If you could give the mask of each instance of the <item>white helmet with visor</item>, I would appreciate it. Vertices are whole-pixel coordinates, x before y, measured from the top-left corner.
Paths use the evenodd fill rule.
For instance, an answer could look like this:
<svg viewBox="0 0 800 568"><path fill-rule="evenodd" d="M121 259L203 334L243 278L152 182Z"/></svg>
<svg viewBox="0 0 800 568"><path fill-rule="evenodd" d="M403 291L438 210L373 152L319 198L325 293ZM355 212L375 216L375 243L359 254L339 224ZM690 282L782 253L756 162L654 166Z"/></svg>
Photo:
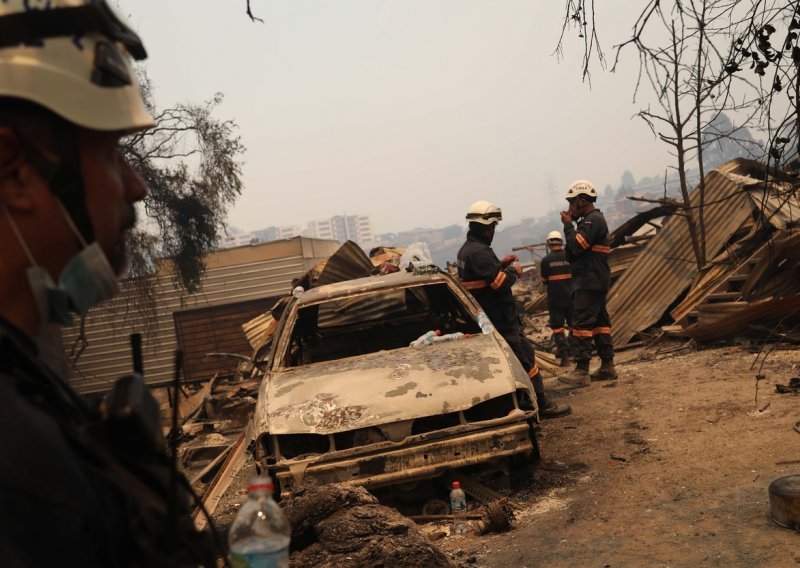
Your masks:
<svg viewBox="0 0 800 568"><path fill-rule="evenodd" d="M154 122L144 103L130 59L144 60L147 55L139 37L104 0L50 0L43 2L28 0L3 0L0 4L0 97L11 97L36 103L74 124L93 130L134 132L152 126Z"/></svg>
<svg viewBox="0 0 800 568"><path fill-rule="evenodd" d="M466 215L466 219L470 222L475 222L486 225L498 223L502 220L502 214L501 209L497 207L489 201L482 200L474 203L470 206Z"/></svg>

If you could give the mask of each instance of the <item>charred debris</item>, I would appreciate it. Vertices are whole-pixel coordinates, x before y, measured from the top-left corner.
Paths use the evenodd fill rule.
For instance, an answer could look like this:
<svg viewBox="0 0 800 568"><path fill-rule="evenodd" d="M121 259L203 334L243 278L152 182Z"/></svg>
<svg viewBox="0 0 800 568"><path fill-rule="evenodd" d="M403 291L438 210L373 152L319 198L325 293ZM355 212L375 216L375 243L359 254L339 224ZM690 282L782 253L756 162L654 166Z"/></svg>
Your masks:
<svg viewBox="0 0 800 568"><path fill-rule="evenodd" d="M614 323L613 341L618 350L671 338L679 340L683 349L720 341L743 343L757 351L765 347L795 349L800 343L800 198L797 178L742 158L724 164L706 176L702 198L697 188L691 196L692 206L704 207L706 265L699 267L693 256L688 227L678 207L665 202L632 217L612 233L611 267L614 283L609 294L609 312ZM179 397L179 460L211 516L253 450L252 418L256 404L262 366L291 292L270 308L241 327L253 351L231 358L231 373L215 377ZM298 553L306 561L326 565L352 558L354 563L378 561L390 550L395 558L417 559L405 565L448 566L448 560L420 533L416 523L450 520L446 495L426 494L422 511L393 502L407 517L379 504L365 489L344 484L329 488L307 487L293 493L284 503L293 524ZM401 261L404 249L384 247L372 250L368 256L351 241L292 283L305 291L322 285L404 270ZM515 507L491 476L478 479L460 476L473 503L480 506L469 512L476 532L510 528ZM531 331L536 331L532 316L545 314L546 304L534 263L520 283L518 295ZM538 361L544 373L557 374L557 361L546 350L538 352ZM198 527L207 523L199 508L195 516ZM414 494L423 486L409 485L407 493Z"/></svg>

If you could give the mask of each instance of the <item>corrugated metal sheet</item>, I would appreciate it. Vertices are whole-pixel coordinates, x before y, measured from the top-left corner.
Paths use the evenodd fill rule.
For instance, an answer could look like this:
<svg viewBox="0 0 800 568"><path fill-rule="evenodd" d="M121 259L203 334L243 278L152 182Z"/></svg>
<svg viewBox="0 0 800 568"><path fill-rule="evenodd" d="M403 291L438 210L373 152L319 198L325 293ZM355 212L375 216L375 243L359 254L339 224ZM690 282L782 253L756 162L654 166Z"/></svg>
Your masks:
<svg viewBox="0 0 800 568"><path fill-rule="evenodd" d="M612 324L614 346L626 345L637 331L645 329L658 321L668 308L691 283L697 273L697 269L685 218L674 214L664 222L664 226L649 243L611 289L608 298L608 309ZM747 176L752 170L754 162L738 158L707 174L705 181L705 219L707 256L716 256L730 237L746 220L753 210L747 191L742 191L742 180L728 175ZM691 196L691 205L699 205L699 191L694 191Z"/></svg>
<svg viewBox="0 0 800 568"><path fill-rule="evenodd" d="M800 319L800 294L786 297L766 299L751 303L742 302L742 309L722 316L712 323L704 324L696 324L687 328L685 334L701 342L711 342L743 332L749 325L764 322L773 322L780 319L785 323L790 324Z"/></svg>
<svg viewBox="0 0 800 568"><path fill-rule="evenodd" d="M626 244L612 249L609 258L609 262L612 278L619 276L631 265L644 248L641 244Z"/></svg>
<svg viewBox="0 0 800 568"><path fill-rule="evenodd" d="M742 238L712 261L696 278L685 298L669 313L676 322L682 320L709 296L725 285L726 280L739 273L746 274L747 265L760 258L763 270L772 258L776 246L782 247L787 245L783 242L787 237L784 233L780 233L776 243L762 230L763 224L753 222L750 235ZM789 185L781 183L771 183L769 191L757 188L752 189L748 193L756 210L761 211L765 221L782 231L786 230L787 225L798 221L797 214L800 210L800 205L794 195L787 192ZM748 293L743 293L744 299L753 299L746 297Z"/></svg>
<svg viewBox="0 0 800 568"><path fill-rule="evenodd" d="M271 312L266 312L252 319L241 326L249 344L254 351L259 349L269 340L276 330L278 322L274 318Z"/></svg>
<svg viewBox="0 0 800 568"><path fill-rule="evenodd" d="M781 184L777 192L769 191L762 189L756 189L750 192L750 196L756 208L762 211L767 221L779 229L786 229L788 225L794 224L800 222L800 201L795 193L791 192L788 184Z"/></svg>
<svg viewBox="0 0 800 568"><path fill-rule="evenodd" d="M725 283L728 278L741 269L753 254L750 249L725 251L711 262L702 274L698 274L692 287L684 298L670 313L671 317L678 323L682 320L704 300ZM748 253L743 254L744 250ZM756 254L760 254L760 250Z"/></svg>
<svg viewBox="0 0 800 568"><path fill-rule="evenodd" d="M144 332L144 359L145 379L150 384L163 384L170 380L173 370L173 353L178 344L172 314L181 309L204 307L265 298L264 312L272 306L266 299L288 292L292 278L303 274L323 258L333 253L339 246L337 242L296 237L298 238L221 251L211 256L201 289L198 293L182 297L172 284L172 275L166 274L160 275L156 287L156 318L150 327L144 314L134 313L125 296L121 296L90 311L86 321L87 348L82 355L71 379L74 386L81 392L95 392L107 390L115 378L131 371L129 336L133 331ZM78 326L64 328L64 343L68 354L78 334Z"/></svg>
<svg viewBox="0 0 800 568"><path fill-rule="evenodd" d="M779 296L794 294L800 292L800 230L794 229L775 233L774 238L765 244L763 253L757 263L752 269L742 288L742 297L750 301L774 295Z"/></svg>
<svg viewBox="0 0 800 568"><path fill-rule="evenodd" d="M374 267L372 263L359 245L351 241L347 241L330 257L322 270L321 274L314 286L320 286L368 276L373 272Z"/></svg>
<svg viewBox="0 0 800 568"><path fill-rule="evenodd" d="M272 297L215 306L178 311L174 313L174 323L178 340L184 355L184 376L187 381L204 380L215 374L223 375L233 372L240 361L230 358L209 357L208 353L234 353L245 356L252 355L252 349L243 331L242 322L250 320L264 311L264 306L273 305L278 298Z"/></svg>
<svg viewBox="0 0 800 568"><path fill-rule="evenodd" d="M333 326L353 324L362 321L372 321L382 319L390 319L392 315L406 312L406 289L389 290L369 295L358 296L353 298L338 298L323 304L320 308L318 318L318 324L320 328L324 328Z"/></svg>

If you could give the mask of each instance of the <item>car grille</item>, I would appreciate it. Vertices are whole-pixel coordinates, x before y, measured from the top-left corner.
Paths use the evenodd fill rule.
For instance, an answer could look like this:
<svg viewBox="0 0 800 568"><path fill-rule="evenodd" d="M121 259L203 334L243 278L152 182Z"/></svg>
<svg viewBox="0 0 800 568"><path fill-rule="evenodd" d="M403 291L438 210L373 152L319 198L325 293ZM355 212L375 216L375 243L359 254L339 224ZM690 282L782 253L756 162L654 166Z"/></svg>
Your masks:
<svg viewBox="0 0 800 568"><path fill-rule="evenodd" d="M390 437L379 427L369 427L329 435L313 434L286 434L276 436L281 457L286 460L326 453L330 451L340 451L387 441ZM414 419L409 426L408 421L383 426L388 432L393 426L404 426L398 430L407 432L403 436L426 434L466 424L472 424L505 417L518 407L516 394L510 393L477 404L462 412L453 412ZM272 445L269 441L264 440L261 442L267 444L266 451L267 456L275 456Z"/></svg>

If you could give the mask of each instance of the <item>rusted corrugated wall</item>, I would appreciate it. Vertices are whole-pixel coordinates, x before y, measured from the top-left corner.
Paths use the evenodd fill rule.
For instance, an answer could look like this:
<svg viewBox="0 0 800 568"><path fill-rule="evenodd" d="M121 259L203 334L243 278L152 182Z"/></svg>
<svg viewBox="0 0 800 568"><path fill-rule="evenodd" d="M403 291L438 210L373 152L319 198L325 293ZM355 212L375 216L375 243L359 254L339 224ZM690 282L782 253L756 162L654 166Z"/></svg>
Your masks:
<svg viewBox="0 0 800 568"><path fill-rule="evenodd" d="M612 334L615 347L625 345L632 339L636 332L645 329L658 321L670 306L691 283L698 271L685 217L676 214L667 219L663 227L644 249L611 289L608 298L608 309L612 324ZM716 256L725 243L752 213L752 205L741 176L747 176L754 162L738 159L727 163L705 176L705 203L706 253L709 258ZM693 207L699 205L700 199L699 193L696 189L690 196Z"/></svg>
<svg viewBox="0 0 800 568"><path fill-rule="evenodd" d="M239 359L209 356L210 353L232 353L250 357L253 352L241 324L261 315L278 300L280 296L269 297L208 307L177 311L173 315L177 339L184 356L184 377L186 381L204 381L217 372L222 375L232 373L240 363Z"/></svg>

